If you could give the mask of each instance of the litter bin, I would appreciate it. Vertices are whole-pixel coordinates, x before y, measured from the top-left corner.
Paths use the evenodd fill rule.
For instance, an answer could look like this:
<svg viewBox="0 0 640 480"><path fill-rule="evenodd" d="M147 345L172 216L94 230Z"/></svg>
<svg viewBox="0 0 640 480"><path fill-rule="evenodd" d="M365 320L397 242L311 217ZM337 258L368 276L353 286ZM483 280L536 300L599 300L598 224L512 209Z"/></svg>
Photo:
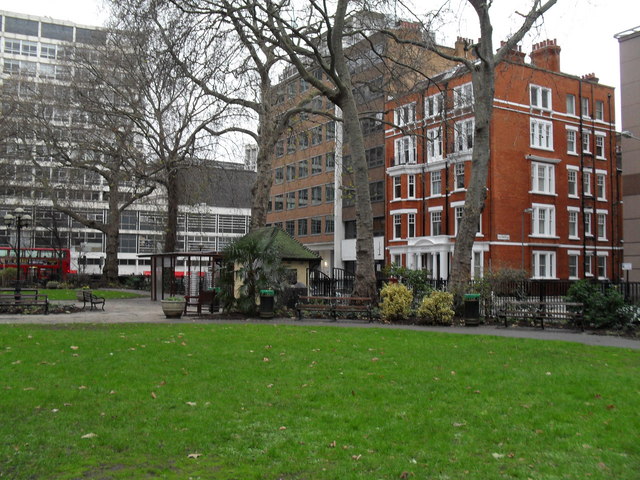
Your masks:
<svg viewBox="0 0 640 480"><path fill-rule="evenodd" d="M261 318L272 318L274 315L274 290L260 290L260 310L259 308Z"/></svg>
<svg viewBox="0 0 640 480"><path fill-rule="evenodd" d="M479 303L480 299L480 294L464 294L464 311L465 325L470 326L475 326L479 325L480 321Z"/></svg>

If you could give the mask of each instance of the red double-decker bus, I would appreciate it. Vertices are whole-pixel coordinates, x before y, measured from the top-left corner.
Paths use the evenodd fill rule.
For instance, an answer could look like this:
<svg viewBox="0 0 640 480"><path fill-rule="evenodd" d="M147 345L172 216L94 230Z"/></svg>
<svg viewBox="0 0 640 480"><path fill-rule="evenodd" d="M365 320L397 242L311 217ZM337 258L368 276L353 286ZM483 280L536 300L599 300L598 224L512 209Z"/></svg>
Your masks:
<svg viewBox="0 0 640 480"><path fill-rule="evenodd" d="M36 248L20 248L20 258L21 278L41 281L52 280L57 280L66 281L68 275L70 271L71 261L71 254L70 249ZM0 247L0 269L17 267L16 250L11 247Z"/></svg>

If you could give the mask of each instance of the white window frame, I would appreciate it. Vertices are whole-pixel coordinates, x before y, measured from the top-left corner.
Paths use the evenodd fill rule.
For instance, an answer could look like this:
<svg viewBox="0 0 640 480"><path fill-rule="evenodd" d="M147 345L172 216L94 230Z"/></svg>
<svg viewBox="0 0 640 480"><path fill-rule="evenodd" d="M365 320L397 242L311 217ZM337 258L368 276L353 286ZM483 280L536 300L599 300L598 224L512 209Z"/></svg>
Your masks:
<svg viewBox="0 0 640 480"><path fill-rule="evenodd" d="M556 253L549 251L532 251L532 268L533 278L540 279L556 279Z"/></svg>
<svg viewBox="0 0 640 480"><path fill-rule="evenodd" d="M578 179L578 175L579 171L578 167L571 167L567 166L567 186L568 196L571 198L579 198L578 184L579 185Z"/></svg>
<svg viewBox="0 0 640 480"><path fill-rule="evenodd" d="M440 170L438 171L432 171L430 177L430 192L431 196L442 196L442 171ZM434 186L437 186L437 192L434 192Z"/></svg>
<svg viewBox="0 0 640 480"><path fill-rule="evenodd" d="M580 229L579 226L579 217L580 209L576 207L567 207L568 213L567 222L568 228L568 238L574 240L580 238L579 233Z"/></svg>
<svg viewBox="0 0 640 480"><path fill-rule="evenodd" d="M589 117L589 98L585 97L581 97L581 115L584 117Z"/></svg>
<svg viewBox="0 0 640 480"><path fill-rule="evenodd" d="M440 93L426 97L425 102L424 110L425 114L424 116L429 119L441 115L443 108L443 95L440 91Z"/></svg>
<svg viewBox="0 0 640 480"><path fill-rule="evenodd" d="M438 236L443 234L442 221L442 211L443 213L442 207L436 207L438 208L429 209L430 221L430 232L431 236ZM434 234L434 227L435 223L439 225L438 232Z"/></svg>
<svg viewBox="0 0 640 480"><path fill-rule="evenodd" d="M474 130L475 126L474 117L457 122L454 127L455 133L455 148L456 152L467 152L473 150L474 138Z"/></svg>
<svg viewBox="0 0 640 480"><path fill-rule="evenodd" d="M395 139L394 144L395 149L394 154L394 165L416 164L416 137L413 135L408 135Z"/></svg>
<svg viewBox="0 0 640 480"><path fill-rule="evenodd" d="M530 104L532 108L534 108L546 111L552 111L552 89L532 84L530 86Z"/></svg>
<svg viewBox="0 0 640 480"><path fill-rule="evenodd" d="M595 156L597 159L606 160L606 154L605 156L606 149L605 142L606 134L597 132L595 134Z"/></svg>
<svg viewBox="0 0 640 480"><path fill-rule="evenodd" d="M588 154L592 153L591 150L591 132L584 130L583 130L581 139L582 143L582 152Z"/></svg>
<svg viewBox="0 0 640 480"><path fill-rule="evenodd" d="M607 259L608 257L606 253L602 253L598 252L596 256L597 260L596 265L596 273L598 279L607 279Z"/></svg>
<svg viewBox="0 0 640 480"><path fill-rule="evenodd" d="M567 94L566 97L566 113L569 115L576 116L576 96L572 94Z"/></svg>
<svg viewBox="0 0 640 480"><path fill-rule="evenodd" d="M547 163L531 162L531 193L555 195L555 166Z"/></svg>
<svg viewBox="0 0 640 480"><path fill-rule="evenodd" d="M595 109L594 113L595 119L600 121L604 121L604 102L601 100L596 100L595 103Z"/></svg>
<svg viewBox="0 0 640 480"><path fill-rule="evenodd" d="M408 215L407 213L408 234L408 238L413 238L415 237L416 229L416 214L414 213L409 213Z"/></svg>
<svg viewBox="0 0 640 480"><path fill-rule="evenodd" d="M591 178L592 174L592 170L590 169L583 169L582 179L583 185L583 192L585 196L592 196L592 182Z"/></svg>
<svg viewBox="0 0 640 480"><path fill-rule="evenodd" d="M607 241L607 210L597 210L596 215L596 230L597 240Z"/></svg>
<svg viewBox="0 0 640 480"><path fill-rule="evenodd" d="M578 129L566 127L567 143L567 153L573 155L578 155L577 144L578 146Z"/></svg>
<svg viewBox="0 0 640 480"><path fill-rule="evenodd" d="M530 146L533 148L550 151L553 151L553 123L550 121L544 120L537 118L530 118Z"/></svg>
<svg viewBox="0 0 640 480"><path fill-rule="evenodd" d="M473 86L471 82L469 82L458 86L454 87L453 91L454 105L454 109L458 109L470 106L473 106L474 102Z"/></svg>
<svg viewBox="0 0 640 480"><path fill-rule="evenodd" d="M585 257L585 276L588 277L593 277L593 252L587 252L587 253Z"/></svg>
<svg viewBox="0 0 640 480"><path fill-rule="evenodd" d="M393 198L394 200L398 200L402 198L401 185L401 177L399 176L394 176L393 179Z"/></svg>
<svg viewBox="0 0 640 480"><path fill-rule="evenodd" d="M432 162L441 161L443 157L441 127L440 127L427 130L427 162Z"/></svg>
<svg viewBox="0 0 640 480"><path fill-rule="evenodd" d="M533 204L532 207L533 210L531 216L532 220L531 237L543 237L547 238L556 236L555 206L546 204Z"/></svg>
<svg viewBox="0 0 640 480"><path fill-rule="evenodd" d="M587 237L593 237L593 233L592 228L593 223L592 221L593 211L590 209L585 209L584 214L583 212L584 220L584 231L585 229L584 235Z"/></svg>
<svg viewBox="0 0 640 480"><path fill-rule="evenodd" d="M579 278L580 255L580 251L573 251L569 250L568 253L567 267L568 271L568 275L569 279L575 279ZM575 270L576 271L572 272L572 259L575 259Z"/></svg>
<svg viewBox="0 0 640 480"><path fill-rule="evenodd" d="M597 170L596 173L596 189L595 187L596 198L599 200L606 201L606 171Z"/></svg>
<svg viewBox="0 0 640 480"><path fill-rule="evenodd" d="M411 102L413 103L406 104L396 108L394 111L394 123L399 127L415 123L416 119L416 102Z"/></svg>
<svg viewBox="0 0 640 480"><path fill-rule="evenodd" d="M461 220L464 214L464 205L455 205L457 206L453 206L454 210L454 236L457 236Z"/></svg>
<svg viewBox="0 0 640 480"><path fill-rule="evenodd" d="M456 163L454 166L454 191L459 190L465 190L465 167L464 163Z"/></svg>
<svg viewBox="0 0 640 480"><path fill-rule="evenodd" d="M393 215L393 240L397 240L402 238L402 231L401 233L402 227L402 219L400 214L397 214Z"/></svg>
<svg viewBox="0 0 640 480"><path fill-rule="evenodd" d="M416 196L416 176L412 174L409 174L407 178L408 193L407 197L413 200Z"/></svg>

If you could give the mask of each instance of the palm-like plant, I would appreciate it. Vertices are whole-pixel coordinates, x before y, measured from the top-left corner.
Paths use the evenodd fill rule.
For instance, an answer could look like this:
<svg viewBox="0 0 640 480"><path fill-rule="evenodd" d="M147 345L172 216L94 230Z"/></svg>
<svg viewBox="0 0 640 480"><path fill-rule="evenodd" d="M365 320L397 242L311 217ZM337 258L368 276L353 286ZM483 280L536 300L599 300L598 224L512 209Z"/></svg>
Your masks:
<svg viewBox="0 0 640 480"><path fill-rule="evenodd" d="M228 271L235 273L231 275L224 275L221 279L221 283L226 284L224 289L232 298L223 299L223 303L230 308L234 302L232 302L235 279L240 280L239 297L234 301L241 312L253 315L257 313L256 297L261 289L273 289L278 291L284 277L284 273L279 250L274 243L275 236L244 236L226 247L223 252L224 258Z"/></svg>

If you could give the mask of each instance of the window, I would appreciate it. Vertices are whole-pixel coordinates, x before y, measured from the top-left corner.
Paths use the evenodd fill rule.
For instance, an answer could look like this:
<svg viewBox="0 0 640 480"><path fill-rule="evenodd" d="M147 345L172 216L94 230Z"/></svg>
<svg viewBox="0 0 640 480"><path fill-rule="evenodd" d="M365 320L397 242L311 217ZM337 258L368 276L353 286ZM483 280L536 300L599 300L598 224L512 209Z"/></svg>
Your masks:
<svg viewBox="0 0 640 480"><path fill-rule="evenodd" d="M313 156L311 160L311 169L312 175L314 175L322 173L322 156Z"/></svg>
<svg viewBox="0 0 640 480"><path fill-rule="evenodd" d="M591 188L591 173L588 171L583 171L583 187L584 195L590 196L592 195Z"/></svg>
<svg viewBox="0 0 640 480"><path fill-rule="evenodd" d="M21 46L20 41L18 40L5 39L4 46L4 51L5 53L14 54L20 54L20 50Z"/></svg>
<svg viewBox="0 0 640 480"><path fill-rule="evenodd" d="M567 129L567 153L572 154L577 154L577 140L576 142L577 131L575 130L571 130Z"/></svg>
<svg viewBox="0 0 640 480"><path fill-rule="evenodd" d="M296 173L296 166L294 165L287 165L286 168L286 178L287 182L293 181L295 179Z"/></svg>
<svg viewBox="0 0 640 480"><path fill-rule="evenodd" d="M331 215L325 217L325 233L330 234L330 233L334 233L335 228L335 224L334 217Z"/></svg>
<svg viewBox="0 0 640 480"><path fill-rule="evenodd" d="M393 238L396 239L400 239L402 234L401 215L394 215L393 218L394 225Z"/></svg>
<svg viewBox="0 0 640 480"><path fill-rule="evenodd" d="M441 195L441 171L433 171L435 172L431 172L431 194L432 196Z"/></svg>
<svg viewBox="0 0 640 480"><path fill-rule="evenodd" d="M456 206L454 210L455 216L455 228L454 235L458 236L457 235L459 230L460 223L462 219L464 212L464 207L462 206Z"/></svg>
<svg viewBox="0 0 640 480"><path fill-rule="evenodd" d="M453 92L454 104L455 109L467 107L473 105L474 100L472 83L468 83L454 88Z"/></svg>
<svg viewBox="0 0 640 480"><path fill-rule="evenodd" d="M311 219L311 235L318 235L322 233L322 218L320 217L314 217L312 218Z"/></svg>
<svg viewBox="0 0 640 480"><path fill-rule="evenodd" d="M555 194L555 170L553 165L538 163L532 163L531 169L532 173L532 193L551 194Z"/></svg>
<svg viewBox="0 0 640 480"><path fill-rule="evenodd" d="M597 236L598 240L606 240L606 213L597 213Z"/></svg>
<svg viewBox="0 0 640 480"><path fill-rule="evenodd" d="M307 132L303 132L298 135L298 145L300 150L308 149L309 145L309 139L308 134Z"/></svg>
<svg viewBox="0 0 640 480"><path fill-rule="evenodd" d="M37 57L38 55L38 48L37 43L23 40L22 42L22 46L21 51L22 55Z"/></svg>
<svg viewBox="0 0 640 480"><path fill-rule="evenodd" d="M596 134L595 139L595 152L596 158L601 159L605 159L605 136Z"/></svg>
<svg viewBox="0 0 640 480"><path fill-rule="evenodd" d="M576 115L576 99L575 95L571 94L567 94L566 97L566 113L570 115Z"/></svg>
<svg viewBox="0 0 640 480"><path fill-rule="evenodd" d="M578 233L578 218L579 210L568 210L568 234L569 238L574 239L579 238Z"/></svg>
<svg viewBox="0 0 640 480"><path fill-rule="evenodd" d="M368 135L374 133L379 132L383 130L383 123L382 121L384 116L382 112L377 112L374 114L374 118L364 118L360 120L363 135Z"/></svg>
<svg viewBox="0 0 640 480"><path fill-rule="evenodd" d="M400 199L402 195L401 190L401 177L399 176L395 176L397 177L393 177L393 196L394 200Z"/></svg>
<svg viewBox="0 0 640 480"><path fill-rule="evenodd" d="M326 154L325 159L325 171L330 172L328 171L333 171L335 168L335 154L334 152L330 152Z"/></svg>
<svg viewBox="0 0 640 480"><path fill-rule="evenodd" d="M441 223L442 219L442 211L438 210L439 211L430 211L431 235L433 236L437 236L442 234L442 227Z"/></svg>
<svg viewBox="0 0 640 480"><path fill-rule="evenodd" d="M285 222L285 229L286 231L289 235L294 236L295 234L295 221L293 220L288 220L286 221Z"/></svg>
<svg viewBox="0 0 640 480"><path fill-rule="evenodd" d="M307 159L300 161L298 164L298 178L306 178L308 175L308 166L309 164L308 159Z"/></svg>
<svg viewBox="0 0 640 480"><path fill-rule="evenodd" d="M606 263L607 257L603 255L599 255L597 256L597 260L598 278L599 278L603 279L607 277L606 267Z"/></svg>
<svg viewBox="0 0 640 480"><path fill-rule="evenodd" d="M530 121L530 132L531 136L530 143L531 147L548 150L553 150L553 127L552 122L533 118Z"/></svg>
<svg viewBox="0 0 640 480"><path fill-rule="evenodd" d="M306 219L298 219L298 234L299 236L303 236L308 234L308 219L304 218Z"/></svg>
<svg viewBox="0 0 640 480"><path fill-rule="evenodd" d="M579 272L578 266L579 264L579 255L574 252L569 252L568 259L568 275L570 279L574 279L578 278Z"/></svg>
<svg viewBox="0 0 640 480"><path fill-rule="evenodd" d="M592 212L588 211L585 211L584 216L585 232L585 236L589 236L589 237L593 236L592 229Z"/></svg>
<svg viewBox="0 0 640 480"><path fill-rule="evenodd" d="M322 203L322 186L315 186L311 189L312 193L312 197L311 199L312 205L317 205L321 203Z"/></svg>
<svg viewBox="0 0 640 480"><path fill-rule="evenodd" d="M591 140L590 142L591 137L590 133L586 131L582 131L582 149L583 153L591 153Z"/></svg>
<svg viewBox="0 0 640 480"><path fill-rule="evenodd" d="M411 238L415 237L416 216L415 214L411 213L412 214L408 214L408 237Z"/></svg>
<svg viewBox="0 0 640 480"><path fill-rule="evenodd" d="M416 194L416 189L415 191L416 183L416 179L415 175L408 175L408 198L415 198Z"/></svg>
<svg viewBox="0 0 640 480"><path fill-rule="evenodd" d="M544 110L551 110L552 101L551 100L551 89L544 87L534 85L530 85L530 95L531 107L538 108Z"/></svg>
<svg viewBox="0 0 640 480"><path fill-rule="evenodd" d="M372 168L384 165L384 148L381 146L372 148L365 151L365 155L368 167L368 168Z"/></svg>
<svg viewBox="0 0 640 480"><path fill-rule="evenodd" d="M322 110L323 108L323 97L321 96L317 96L312 99L311 104L311 108L315 110Z"/></svg>
<svg viewBox="0 0 640 480"><path fill-rule="evenodd" d="M370 194L370 198L371 202L379 202L384 201L384 181L371 182L369 186Z"/></svg>
<svg viewBox="0 0 640 480"><path fill-rule="evenodd" d="M429 96L425 100L425 109L424 107L425 115L424 113L425 118L432 118L437 116L441 114L443 109L443 97L442 93L437 93L439 94Z"/></svg>
<svg viewBox="0 0 640 480"><path fill-rule="evenodd" d="M457 191L457 189L464 189L465 185L465 167L464 163L457 163L454 168L454 187Z"/></svg>
<svg viewBox="0 0 640 480"><path fill-rule="evenodd" d="M331 183L325 185L325 201L328 203L334 202L335 196L335 187L333 183Z"/></svg>
<svg viewBox="0 0 640 480"><path fill-rule="evenodd" d="M578 185L577 181L578 171L576 170L572 169L568 171L568 195L571 197L578 197Z"/></svg>
<svg viewBox="0 0 640 480"><path fill-rule="evenodd" d="M532 220L532 236L555 236L555 206L535 204L533 205Z"/></svg>
<svg viewBox="0 0 640 480"><path fill-rule="evenodd" d="M56 57L57 52L56 45L42 43L41 45L40 52L40 56L43 58L55 59Z"/></svg>
<svg viewBox="0 0 640 480"><path fill-rule="evenodd" d="M474 119L470 119L455 123L455 140L456 152L462 152L471 150L473 147L474 123Z"/></svg>
<svg viewBox="0 0 640 480"><path fill-rule="evenodd" d="M325 135L326 141L330 141L335 139L335 121L331 121L325 124Z"/></svg>
<svg viewBox="0 0 640 480"><path fill-rule="evenodd" d="M280 157L284 155L284 142L283 140L279 140L276 144L275 148L275 152L277 157Z"/></svg>
<svg viewBox="0 0 640 480"><path fill-rule="evenodd" d="M323 138L322 127L323 126L316 126L311 129L311 144L313 145L317 145L321 143Z"/></svg>
<svg viewBox="0 0 640 480"><path fill-rule="evenodd" d="M289 154L294 153L297 149L297 141L296 137L292 135L288 138L287 142L287 146L286 153Z"/></svg>
<svg viewBox="0 0 640 480"><path fill-rule="evenodd" d="M604 102L596 99L595 104L595 119L598 120L603 121L604 119Z"/></svg>
<svg viewBox="0 0 640 480"><path fill-rule="evenodd" d="M394 122L397 126L401 127L405 125L410 124L415 122L415 111L416 103L410 103L397 108L394 111Z"/></svg>
<svg viewBox="0 0 640 480"><path fill-rule="evenodd" d="M120 220L120 228L124 230L137 230L137 212L133 211L125 211L121 213Z"/></svg>
<svg viewBox="0 0 640 480"><path fill-rule="evenodd" d="M442 140L441 129L439 126L438 128L427 130L427 162L433 162L442 160L443 149L442 148Z"/></svg>
<svg viewBox="0 0 640 480"><path fill-rule="evenodd" d="M306 207L308 204L308 189L303 189L298 191L298 207Z"/></svg>
<svg viewBox="0 0 640 480"><path fill-rule="evenodd" d="M283 204L284 196L281 194L274 196L274 211L282 211L283 209Z"/></svg>
<svg viewBox="0 0 640 480"><path fill-rule="evenodd" d="M581 114L584 118L589 116L589 99L583 97L581 100Z"/></svg>
<svg viewBox="0 0 640 480"><path fill-rule="evenodd" d="M413 164L416 163L416 136L405 136L395 140L395 165Z"/></svg>
<svg viewBox="0 0 640 480"><path fill-rule="evenodd" d="M296 205L296 193L294 192L290 192L286 193L286 209L288 210L295 209Z"/></svg>
<svg viewBox="0 0 640 480"><path fill-rule="evenodd" d="M277 167L275 170L275 183L278 184L279 184L283 183L284 179L284 168L282 167Z"/></svg>
<svg viewBox="0 0 640 480"><path fill-rule="evenodd" d="M537 251L533 251L533 262L532 269L534 278L555 278L555 252Z"/></svg>
<svg viewBox="0 0 640 480"><path fill-rule="evenodd" d="M307 91L309 88L309 84L305 79L301 78L299 80L300 89L300 93Z"/></svg>
<svg viewBox="0 0 640 480"><path fill-rule="evenodd" d="M596 174L596 195L598 200L606 200L606 175L604 174Z"/></svg>
<svg viewBox="0 0 640 480"><path fill-rule="evenodd" d="M593 276L592 263L593 253L591 252L585 256L585 275L588 276Z"/></svg>

